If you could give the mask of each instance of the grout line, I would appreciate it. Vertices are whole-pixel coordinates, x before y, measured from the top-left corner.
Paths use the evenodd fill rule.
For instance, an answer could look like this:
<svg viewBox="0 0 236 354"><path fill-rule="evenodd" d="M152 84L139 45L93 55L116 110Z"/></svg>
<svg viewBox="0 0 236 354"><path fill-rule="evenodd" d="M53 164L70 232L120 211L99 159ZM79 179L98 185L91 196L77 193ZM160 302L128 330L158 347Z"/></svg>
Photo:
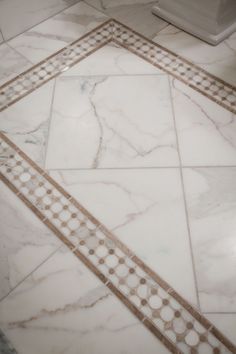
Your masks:
<svg viewBox="0 0 236 354"><path fill-rule="evenodd" d="M212 311L214 312L203 312L203 314L210 314L208 315L212 314L216 314L221 315L219 314L230 315L236 315L236 312L232 311L233 312L224 312L226 311L218 312L220 311L216 312Z"/></svg>
<svg viewBox="0 0 236 354"><path fill-rule="evenodd" d="M0 299L0 304L3 301L17 288L29 277L36 271L45 263L56 253L60 250L60 249L65 247L63 243L62 245L59 246L51 253L29 273L25 276L12 288L11 288L9 292L1 298ZM55 239L59 239L56 237L55 235Z"/></svg>
<svg viewBox="0 0 236 354"><path fill-rule="evenodd" d="M54 78L54 81L52 90L51 105L50 103L49 118L48 127L46 143L44 151L44 160L43 164L45 170L46 168L46 162L48 149L50 134L52 122L52 116L54 100L55 96L56 82L57 78Z"/></svg>
<svg viewBox="0 0 236 354"><path fill-rule="evenodd" d="M200 322L199 318L205 323L209 330L210 331L215 334L216 332L216 337L218 338L222 337L216 329L215 330L213 325L212 324L209 328L209 322L208 320L201 317L200 313L195 310L191 305L184 300L176 293L171 288L172 294L171 296L175 296L178 300L183 306L188 307L187 309L190 313L194 313L196 320L197 318ZM41 175L45 177L47 181L48 181L64 195L68 198L68 194L58 185L49 178L49 176L46 176L44 172L31 161L30 163ZM152 274L152 276L158 278L157 274L156 276L147 266L145 267L149 275ZM177 146L178 144L178 138L175 119L174 120L176 137L177 141ZM182 170L180 153L179 153L180 167L177 168L179 168L181 172L181 177L182 175ZM20 191L16 194L23 200L23 193L22 195ZM21 152L21 156L25 156L26 161L30 162L30 159L22 153ZM98 221L94 221L95 220L90 213L90 217L96 225L97 222L98 224ZM167 284L162 280L162 286L166 289ZM138 261L142 266L142 261L140 260L136 257L136 263L138 264ZM181 180L182 184L183 191L184 193L184 186L183 179ZM46 224L47 218L43 218L42 221ZM78 208L81 210L83 208L77 203ZM105 229L107 234L109 232L104 226L104 231ZM70 195L69 200L72 200L72 197ZM9 142L9 143L11 146L15 145ZM33 211L34 206L32 205L31 207ZM10 182L8 181L7 185L10 185ZM27 205L31 203L28 200ZM6 137L5 136L5 141L8 141ZM189 232L189 237L191 242L190 234ZM169 80L169 86L170 84L170 78ZM173 107L173 101L172 103L172 109ZM18 148L17 151L21 151ZM185 194L183 194L183 197L185 197ZM37 208L38 213L40 213L40 210L39 212ZM110 282L107 286L109 287ZM174 115L174 110L173 112L173 117ZM61 231L58 231L58 235L59 233ZM119 293L117 292L117 293L119 297ZM187 221L188 223L188 219L187 217ZM2 136L4 136L3 133ZM74 203L76 203L75 200ZM133 255L132 258L134 257L135 258ZM171 89L170 92L171 94ZM13 186L12 189L13 191ZM187 213L187 208L186 211ZM36 209L35 212L36 214ZM179 148L178 151L179 152Z"/></svg>
<svg viewBox="0 0 236 354"><path fill-rule="evenodd" d="M85 209L68 193L54 180L25 154L12 142L3 134L0 133L0 136L14 154L15 155L9 155L8 159L14 156L16 161L18 155L22 158L28 168L32 168L32 170L42 176L48 185L50 195L54 187L62 197L71 202L76 209L90 220L97 230L110 240L115 243L115 247L117 247L139 267L153 280L161 287L196 319L200 323L219 341L229 349L232 354L236 352L235 346L209 321L193 306L183 298L167 283L150 268L139 258L112 233L91 214ZM31 200L24 191L21 191L19 186L14 184L8 176L8 173L12 173L12 169L9 172L5 164L1 166L5 166L1 175L2 181L34 212L36 216L66 244L70 249L74 250L74 245L68 238L61 228L62 226L56 226L48 216L43 212L44 208L40 207ZM98 267L94 265L92 261L77 248L73 253L98 276L100 280L104 282L117 296L140 320L144 318L144 314L134 304L129 297L121 292L118 287L110 282L108 277L101 272ZM152 333L158 338L175 354L183 352L177 348L174 343L165 336L153 322L151 318L143 322ZM22 172L13 169L13 176L19 178ZM34 183L40 183L38 181Z"/></svg>
<svg viewBox="0 0 236 354"><path fill-rule="evenodd" d="M180 167L178 166L147 166L149 167L143 166L135 166L133 167L101 167L97 168L81 167L64 168L60 167L56 168L46 168L47 171L86 171L113 170L117 171L118 170L147 170L172 169L176 169ZM201 169L222 168L236 168L236 166L227 165L217 166L185 166L181 165L182 169Z"/></svg>
<svg viewBox="0 0 236 354"><path fill-rule="evenodd" d="M184 205L185 215L187 228L189 245L190 252L191 256L192 268L194 280L195 289L198 307L198 308L201 312L200 300L198 292L197 276L196 272L194 259L194 255L191 237L191 233L189 219L188 211L184 181L182 167L182 162L178 136L177 126L175 112L173 97L170 78L168 75L168 79L170 94L171 103L173 119L175 132L177 149L179 158L180 167L179 169L181 181L182 194Z"/></svg>
<svg viewBox="0 0 236 354"><path fill-rule="evenodd" d="M152 40L154 40L155 37L162 31L167 28L167 27L171 24L167 22L167 21L160 17L160 19L164 21L165 23L166 21L166 25L160 29L154 34L149 37L148 38ZM152 12L152 15L158 18L158 16L153 14Z"/></svg>
<svg viewBox="0 0 236 354"><path fill-rule="evenodd" d="M109 18L111 19L111 16L105 12L107 9L102 9L98 8L94 5L89 3L85 0L82 0L82 2L86 4L88 6L94 9L99 12L103 13L105 15Z"/></svg>
<svg viewBox="0 0 236 354"><path fill-rule="evenodd" d="M61 76L64 80L66 78L71 79L82 78L93 77L97 78L98 77L122 77L145 76L157 76L157 77L162 76L166 76L169 75L163 72L164 73L144 73L140 74L136 73L130 74L123 73L119 74L94 74L96 75L91 74L67 75L63 74L65 75Z"/></svg>
<svg viewBox="0 0 236 354"><path fill-rule="evenodd" d="M89 3L85 0L83 0L84 3L98 11L101 12L110 18L111 18L117 19L113 12L113 14L112 17L111 16L107 11L109 11L109 7L108 10L106 7L105 9L96 7L95 5ZM157 34L171 24L167 22L167 21L161 18L160 19L164 22L166 22L166 25L153 34L147 37L150 39L153 39ZM151 11L151 8L150 11L150 15L156 17L154 18L158 19L158 16L154 15ZM136 5L142 5L142 3L138 4ZM155 1L152 1L154 5ZM127 5L122 5L125 6ZM143 5L145 5L144 3ZM150 3L151 5L151 2Z"/></svg>
<svg viewBox="0 0 236 354"><path fill-rule="evenodd" d="M7 42L5 44L19 55L26 60L28 61L26 62L29 62L32 66L36 64L35 63L31 61L31 60L26 57L16 49Z"/></svg>
<svg viewBox="0 0 236 354"><path fill-rule="evenodd" d="M14 36L9 38L6 40L4 41L6 42L10 41L27 32L31 30L37 26L43 23L65 11L79 3L83 1L82 0L78 0L72 5L70 5L62 9L55 13L43 20L37 23Z"/></svg>

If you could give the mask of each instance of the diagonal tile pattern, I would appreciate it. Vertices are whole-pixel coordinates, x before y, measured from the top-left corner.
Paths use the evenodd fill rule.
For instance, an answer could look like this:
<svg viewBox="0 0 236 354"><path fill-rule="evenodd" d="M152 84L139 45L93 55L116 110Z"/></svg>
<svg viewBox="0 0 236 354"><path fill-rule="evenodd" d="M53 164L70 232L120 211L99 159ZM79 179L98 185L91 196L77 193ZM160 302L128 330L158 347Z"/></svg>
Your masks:
<svg viewBox="0 0 236 354"><path fill-rule="evenodd" d="M205 72L189 62L158 46L116 21L110 20L88 34L2 87L2 130L33 158L34 163L3 135L1 161L2 179L61 240L88 266L173 353L235 353L235 347L211 324L154 272L162 262L161 253L158 260L149 256L161 239L152 244L151 227L154 223L155 215L159 214L153 236L160 234L172 245L171 237L183 235L180 245L187 245L185 251L179 249L180 255L185 254L185 263L178 264L189 269L188 273L198 291L199 299L177 281L174 287L185 288L185 293L190 302L199 305L206 313L220 309L233 312L234 290L230 283L233 278L215 279L208 270L201 267L208 255L201 252L202 261L197 251L202 247L195 235L195 225L191 210L191 199L196 190L192 188L192 179L186 179L187 170L182 165L200 164L215 165L217 161L224 165L229 164L234 165L234 136L235 88ZM60 115L67 119L63 133L68 129L72 120L83 110L86 118L92 114L103 119L102 130L108 126L113 136L105 135L107 145L101 145L105 163L99 158L88 163L88 151L97 134L94 127L83 134L88 140L77 146L79 165L50 165L55 162L52 155L47 167L63 167L88 168L84 171L85 183L81 181L82 173L78 171L50 172L61 184L56 183L34 164L35 160L42 165L49 132L48 155L60 148L60 140L51 148L51 138L58 127ZM156 137L161 123L168 126L172 122L171 146L176 148L176 157L169 162L168 169L156 170L167 162L167 152L162 156L161 164L158 156L147 162L143 159L132 166L134 158L127 160L125 155L127 148L121 144L128 141L140 151L150 150L150 138L146 141L142 134ZM191 159L201 140L196 139L192 149L187 130L180 124L186 110L181 112L182 105L177 102L183 98L188 101L190 115L195 109L193 125L202 125L206 132L205 142L215 136L215 146L226 144L219 158L215 161L210 151L202 160L204 152ZM121 208L114 202L117 216L122 211L122 203L127 209L120 218L109 219L109 212L98 210L103 197L102 184L120 188ZM85 197L83 203L111 229L118 233L119 240L115 237L67 193L62 189L62 185L83 201L81 185L92 185L95 202ZM4 316L3 327L16 343L24 343L16 339L20 332L8 331L15 321L16 329L22 324L14 320L18 315L12 313L13 319L8 318L5 306L12 307L11 295L7 295L0 310ZM46 87L50 87L48 99L52 106L46 104L45 111L37 111L33 104L34 94L36 105ZM154 179L158 183L157 196L147 191L143 194L142 180L150 183L150 191L155 188ZM165 204L168 210L167 219L173 228L174 235L166 223L166 238L163 233ZM104 69L98 62L108 56L113 51L111 64ZM68 148L69 139L58 156L59 164L64 149L68 149L67 157L63 159L66 164L73 149ZM173 199L173 210L167 202L168 193L165 189L169 183L171 187L169 192ZM223 194L219 197L228 209L227 189L222 188ZM229 270L233 264L226 253L220 255L225 268L227 257ZM233 217L231 224L225 223L224 235L234 242L233 236L227 236L227 225L234 225ZM126 240L127 234L137 237L140 230L140 248L137 239ZM134 102L137 98L137 106L127 105L122 91L126 92L127 101ZM59 105L65 97L72 102L66 107ZM15 286L32 270L28 269L15 282ZM29 129L22 126L28 123L29 116L35 117ZM102 52L97 57L87 56L100 48ZM18 287L12 293L18 307ZM92 171L101 167L102 179ZM128 195L132 208L122 197L122 193ZM181 220L182 230L175 226L176 219ZM115 160L107 154L118 150ZM153 91L157 94L159 106L155 105ZM206 193L206 203L211 202L211 193ZM136 84L138 95L132 95L132 89ZM79 94L79 110L73 108L77 106L77 87ZM118 136L123 139L113 144L113 137ZM167 266L167 256L163 256L163 268ZM211 285L207 288L204 276L208 277ZM22 351L32 353L32 347L28 346ZM149 111L144 126L141 118ZM28 284L26 279L22 284L22 292ZM148 167L146 174L137 169ZM130 185L122 182L122 178L131 181ZM205 174L209 176L212 170L208 167ZM148 61L139 60L131 52ZM222 217L219 221L219 230L223 225ZM168 271L161 273L168 280ZM16 117L18 113L20 118L18 128ZM83 126L79 118L79 133ZM131 252L119 239L131 247ZM52 117L49 130L48 115ZM25 308L33 314L36 309ZM130 54L124 49L119 49L119 45L129 50ZM124 117L118 111L123 107ZM203 118L207 120L208 124L202 124ZM150 223L149 232L144 228ZM88 133L96 134L88 139ZM35 152L29 148L35 144ZM224 302L221 291L224 286ZM59 75L57 79L43 84ZM80 60L83 65L74 65ZM212 295L207 300L205 293ZM45 127L41 132L41 121ZM112 169L109 173L103 167ZM149 268L142 261L147 260ZM212 222L208 217L207 226ZM151 130L145 131L153 123ZM89 120L85 118L84 127ZM171 264L174 260L170 253ZM142 252L145 238L146 245ZM152 101L154 106L149 110ZM149 218L153 210L153 218ZM158 95L159 89L163 96ZM220 172L214 169L220 177ZM134 250L140 257L134 255ZM72 148L76 142L74 138ZM212 209L215 203L213 198Z"/></svg>
<svg viewBox="0 0 236 354"><path fill-rule="evenodd" d="M179 164L172 112L168 75L143 76L106 76L73 78L65 77L58 79L56 83L52 112L50 133L47 152L46 168L50 169L123 167L175 166ZM63 146L59 143L63 139Z"/></svg>
<svg viewBox="0 0 236 354"><path fill-rule="evenodd" d="M114 20L109 20L80 39L76 41L24 73L12 82L9 82L1 87L0 94L0 110L4 109L40 86L69 68L112 40L166 72L177 78L204 95L235 114L236 110L236 93L235 87L211 75L184 59L149 40Z"/></svg>
<svg viewBox="0 0 236 354"><path fill-rule="evenodd" d="M99 278L109 289L113 291L146 326L174 353L189 353L193 349L198 352L206 349L213 353L230 353L235 351L235 347L211 324L173 290L165 281L160 278L116 238L101 224L57 184L2 135L1 146L1 178L36 214Z"/></svg>

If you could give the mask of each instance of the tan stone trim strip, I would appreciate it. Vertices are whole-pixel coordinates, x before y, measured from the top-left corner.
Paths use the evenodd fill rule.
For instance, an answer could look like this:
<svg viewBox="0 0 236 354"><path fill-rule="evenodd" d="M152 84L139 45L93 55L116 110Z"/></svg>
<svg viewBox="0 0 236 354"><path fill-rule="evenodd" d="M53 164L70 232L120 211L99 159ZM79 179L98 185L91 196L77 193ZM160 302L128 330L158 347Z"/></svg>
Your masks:
<svg viewBox="0 0 236 354"><path fill-rule="evenodd" d="M194 89L231 112L236 114L236 87L227 83L187 60L162 46L146 38L118 21L112 19L105 22L69 45L65 47L16 77L0 87L0 111L5 109L34 90L71 67L111 41L113 41L135 54Z"/></svg>
<svg viewBox="0 0 236 354"><path fill-rule="evenodd" d="M131 29L127 26L115 20L113 20L115 28L113 31L113 41L165 72L176 78L195 90L223 107L233 113L236 113L236 87L213 75L179 55L156 43L148 39L141 34ZM137 42L141 43L137 47Z"/></svg>
<svg viewBox="0 0 236 354"><path fill-rule="evenodd" d="M4 84L0 88L0 112L4 110L52 79L58 76L63 72L68 70L73 66L102 47L110 42L112 38L112 33L111 20L108 20L94 29L55 53L38 63Z"/></svg>
<svg viewBox="0 0 236 354"><path fill-rule="evenodd" d="M162 342L172 353L198 353L202 344L209 346L213 354L224 353L236 353L236 347L203 316L197 311L162 279L146 265L129 249L121 242L103 225L85 209L69 194L8 139L4 134L0 133L1 142L0 149L0 165L1 179L76 255L97 275ZM122 266L124 274L122 275Z"/></svg>

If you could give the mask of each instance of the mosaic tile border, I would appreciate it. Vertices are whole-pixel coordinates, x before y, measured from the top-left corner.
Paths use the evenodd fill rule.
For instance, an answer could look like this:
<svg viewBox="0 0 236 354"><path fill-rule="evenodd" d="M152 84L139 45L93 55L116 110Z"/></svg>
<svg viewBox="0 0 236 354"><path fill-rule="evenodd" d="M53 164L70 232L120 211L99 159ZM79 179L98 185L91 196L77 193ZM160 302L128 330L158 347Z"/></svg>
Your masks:
<svg viewBox="0 0 236 354"><path fill-rule="evenodd" d="M236 353L236 347L203 316L197 311L146 265L129 249L121 242L103 225L86 210L69 194L7 138L4 134L0 133L0 176L2 181L50 228L72 251L143 323L172 353L185 354L204 354L208 353L217 354Z"/></svg>
<svg viewBox="0 0 236 354"><path fill-rule="evenodd" d="M42 170L0 132L1 143L0 148L0 162L1 180L52 230L123 302L167 347L173 353L206 353L206 347L209 353L236 353L236 348L215 327L180 296L171 287L140 260L135 255ZM192 87L231 111L236 112L234 101L227 100L228 95L235 97L236 88L220 80L173 53L154 43L125 26L114 20L109 20L69 45L0 87L0 111L6 108L59 74L66 70L111 41L115 42ZM196 75L218 88L225 91L217 96L214 87L210 90L205 82L202 86ZM44 189L46 193L40 196ZM103 251L106 255L98 254ZM70 220L66 218L70 213ZM127 275L122 274L126 270Z"/></svg>
<svg viewBox="0 0 236 354"><path fill-rule="evenodd" d="M116 43L142 58L158 68L176 78L233 113L236 113L236 87L210 74L196 65L160 45L155 43L115 20L111 19L102 24L72 43L11 80L0 87L0 112L6 108L45 83L68 69L95 51L112 41Z"/></svg>

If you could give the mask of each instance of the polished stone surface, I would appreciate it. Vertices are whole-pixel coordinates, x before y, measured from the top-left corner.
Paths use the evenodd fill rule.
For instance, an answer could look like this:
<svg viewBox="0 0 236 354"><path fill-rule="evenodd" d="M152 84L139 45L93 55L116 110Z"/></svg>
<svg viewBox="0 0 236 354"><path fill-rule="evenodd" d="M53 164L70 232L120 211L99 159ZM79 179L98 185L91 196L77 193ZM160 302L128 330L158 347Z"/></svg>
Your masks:
<svg viewBox="0 0 236 354"><path fill-rule="evenodd" d="M218 45L214 47L187 33L171 25L169 25L159 32L157 34L153 39L157 43L162 45L196 64L210 73L236 86L236 62L235 58L236 54L236 33L234 33L228 38Z"/></svg>
<svg viewBox="0 0 236 354"><path fill-rule="evenodd" d="M6 41L13 37L18 35L23 32L41 22L72 5L78 1L76 0L39 0L41 1L33 0L1 0L0 5L0 18L1 30Z"/></svg>
<svg viewBox="0 0 236 354"><path fill-rule="evenodd" d="M143 354L147 348L149 353L167 354L169 352L143 325L138 319L134 317L118 299L70 252L63 247L12 292L5 300L0 303L0 325L3 330L17 350L18 354L41 354L66 353L75 354L79 352L85 354L126 354Z"/></svg>
<svg viewBox="0 0 236 354"><path fill-rule="evenodd" d="M195 289L193 269L191 258L191 253L186 222L180 176L178 169L143 169L110 170L66 171L54 171L49 174L56 180L89 210L121 240L130 248L146 263L156 272L162 276L166 281L193 304L197 306L197 299ZM184 273L185 277L179 276Z"/></svg>
<svg viewBox="0 0 236 354"><path fill-rule="evenodd" d="M52 176L172 286L192 304L198 308L234 342L235 336L236 291L235 286L235 226L236 128L234 115L194 90L117 45L111 44L99 50L55 79L49 82L0 113L0 129L38 164L47 168ZM165 349L75 257L63 247L54 254L61 244L5 186L1 186L0 214L4 240L1 259L1 298L6 297L0 304L0 326L20 354L35 353L77 353L79 344L83 353L143 353L148 346L150 352L167 353ZM4 54L1 59L2 83L31 65L29 61L37 62L85 33L107 19L102 12L143 8L151 4L131 0L128 5L124 1L104 3L110 9L100 12L82 2L9 42L14 49L5 44L0 46ZM207 55L212 58L209 71L214 71L228 81L234 82L233 67L227 72L227 44L223 43L224 60L220 52L203 50L191 41L185 47L186 34L164 35L173 28L169 26L160 33L160 42L168 47L175 44L174 50L197 61ZM146 34L148 21L140 24ZM91 0L91 4L101 9L99 4ZM233 36L229 41L233 49ZM220 60L222 69L217 69Z"/></svg>
<svg viewBox="0 0 236 354"><path fill-rule="evenodd" d="M1 28L0 30L0 42L1 44L4 40L2 35Z"/></svg>
<svg viewBox="0 0 236 354"><path fill-rule="evenodd" d="M235 212L236 206L236 191L235 187L236 169L235 167L223 168L204 168L184 169L183 174L186 193L194 260L197 278L197 283L201 309L205 312L236 312L236 284L235 280L236 258L236 216Z"/></svg>
<svg viewBox="0 0 236 354"><path fill-rule="evenodd" d="M18 53L8 45L4 43L0 45L0 85L2 85L30 67L32 66L31 62L24 57L20 54Z"/></svg>
<svg viewBox="0 0 236 354"><path fill-rule="evenodd" d="M52 101L55 83L53 79L35 91L28 95L0 113L0 130L3 132L38 164L43 168L45 157L46 149L50 118Z"/></svg>
<svg viewBox="0 0 236 354"><path fill-rule="evenodd" d="M179 164L171 105L168 77L165 75L143 76L104 76L73 78L59 78L56 83L46 161L46 169L87 168L95 168L173 166L178 166ZM59 143L63 140L63 144Z"/></svg>
<svg viewBox="0 0 236 354"><path fill-rule="evenodd" d="M1 231L0 254L0 300L4 297L22 281L28 275L33 271L61 246L61 241L51 232L44 225L5 185L1 181L0 188L0 215Z"/></svg>
<svg viewBox="0 0 236 354"><path fill-rule="evenodd" d="M168 23L164 21L164 20L153 15L151 11L153 6L157 3L157 1L143 0L102 0L104 1L96 0L86 0L85 2L90 5L105 13L106 15L119 21L144 35L149 38L153 38L157 32L166 27Z"/></svg>
<svg viewBox="0 0 236 354"><path fill-rule="evenodd" d="M173 78L171 81L173 104L178 135L179 146L182 163L185 166L219 166L236 165L236 115L226 110L186 85Z"/></svg>
<svg viewBox="0 0 236 354"><path fill-rule="evenodd" d="M9 41L10 45L32 62L36 63L69 44L94 28L103 22L107 20L107 17L102 13L89 6L83 2L79 2L79 3L71 7L57 15L38 25Z"/></svg>

